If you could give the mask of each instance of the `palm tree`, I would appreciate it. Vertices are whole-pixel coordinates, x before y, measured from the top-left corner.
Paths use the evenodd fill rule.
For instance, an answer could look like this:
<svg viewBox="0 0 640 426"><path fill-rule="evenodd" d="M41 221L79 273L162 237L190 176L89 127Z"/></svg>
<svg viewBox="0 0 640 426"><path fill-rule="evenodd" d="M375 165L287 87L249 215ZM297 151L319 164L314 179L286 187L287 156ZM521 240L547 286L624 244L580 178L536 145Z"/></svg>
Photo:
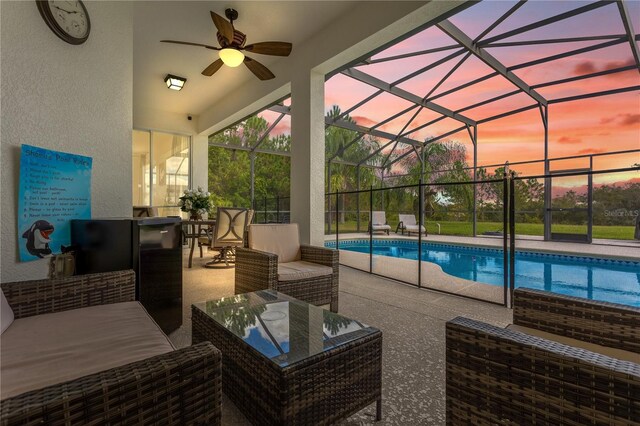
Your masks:
<svg viewBox="0 0 640 426"><path fill-rule="evenodd" d="M334 126L328 126L325 131L325 153L327 160L333 158L354 163L359 163L380 147L380 142L375 138L365 134L357 142L352 142L360 137L358 132L353 131ZM336 163L327 163L327 190L336 191L351 191L372 185L379 179L376 175L375 169L364 165L360 167L360 177L358 186L358 175L356 166ZM353 201L355 197L348 197L342 194L340 198L340 221L344 223L346 209L355 210ZM337 119L342 113L338 105L333 105L326 116L333 120ZM380 164L384 155L378 152L368 160L367 164L374 165ZM354 119L347 114L340 120L355 123ZM329 179L328 167L332 167ZM335 201L330 198L329 206Z"/></svg>

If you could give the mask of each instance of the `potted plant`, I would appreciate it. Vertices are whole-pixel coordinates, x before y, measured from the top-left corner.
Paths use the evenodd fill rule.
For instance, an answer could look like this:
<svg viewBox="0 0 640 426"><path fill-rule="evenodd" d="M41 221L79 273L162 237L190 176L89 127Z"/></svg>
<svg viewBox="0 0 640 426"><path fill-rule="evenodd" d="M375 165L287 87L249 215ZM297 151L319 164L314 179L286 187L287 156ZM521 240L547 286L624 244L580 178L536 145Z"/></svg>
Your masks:
<svg viewBox="0 0 640 426"><path fill-rule="evenodd" d="M185 189L183 196L179 197L179 206L181 210L190 214L190 219L194 220L198 220L202 219L202 215L208 212L212 208L210 197L210 193L205 191L199 186L197 190L189 189Z"/></svg>

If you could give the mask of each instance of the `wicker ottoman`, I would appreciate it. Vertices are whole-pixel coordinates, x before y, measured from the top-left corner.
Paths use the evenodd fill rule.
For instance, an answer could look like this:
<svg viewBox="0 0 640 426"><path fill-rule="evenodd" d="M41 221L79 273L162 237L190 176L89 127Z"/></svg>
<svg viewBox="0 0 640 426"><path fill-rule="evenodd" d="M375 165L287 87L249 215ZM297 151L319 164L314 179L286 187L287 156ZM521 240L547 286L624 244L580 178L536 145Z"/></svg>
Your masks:
<svg viewBox="0 0 640 426"><path fill-rule="evenodd" d="M377 406L376 419L381 419L381 373L382 333L377 329L271 290L265 290L192 305L193 344L207 340L221 350L223 361L223 390L247 418L255 425L319 425L332 424L376 402Z"/></svg>

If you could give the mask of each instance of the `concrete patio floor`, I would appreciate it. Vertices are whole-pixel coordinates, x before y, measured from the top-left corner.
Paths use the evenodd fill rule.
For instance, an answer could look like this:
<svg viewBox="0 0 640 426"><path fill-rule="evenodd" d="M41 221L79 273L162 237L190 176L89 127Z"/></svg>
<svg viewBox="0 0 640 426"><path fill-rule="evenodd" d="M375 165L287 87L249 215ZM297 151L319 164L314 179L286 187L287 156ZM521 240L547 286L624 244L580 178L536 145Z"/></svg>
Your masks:
<svg viewBox="0 0 640 426"><path fill-rule="evenodd" d="M340 313L381 329L383 333L383 421L379 425L445 425L445 322L458 316L465 316L501 326L511 323L512 314L510 310L499 306L417 288L358 271L347 267L340 267ZM194 302L213 299L234 294L234 269L211 270L203 268L203 264L213 255L205 252L204 259L195 254L193 268L184 268L183 281L183 293L184 317L183 326L169 337L179 348L191 343L190 305ZM248 425L247 420L225 396L223 402L223 425ZM375 403L341 423L347 425L359 425L374 424ZM188 254L185 249L185 267Z"/></svg>

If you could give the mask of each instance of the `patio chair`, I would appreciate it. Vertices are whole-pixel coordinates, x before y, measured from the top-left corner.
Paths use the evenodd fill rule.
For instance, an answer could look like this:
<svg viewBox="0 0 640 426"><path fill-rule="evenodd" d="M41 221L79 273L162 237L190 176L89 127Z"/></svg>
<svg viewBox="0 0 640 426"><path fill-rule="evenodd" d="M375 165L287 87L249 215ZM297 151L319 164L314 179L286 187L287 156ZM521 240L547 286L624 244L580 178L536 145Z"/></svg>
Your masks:
<svg viewBox="0 0 640 426"><path fill-rule="evenodd" d="M535 290L520 288L514 291L513 325L502 328L466 318L458 317L446 324L446 402L447 424L538 424L571 425L578 424L637 425L640 418L640 308L596 301Z"/></svg>
<svg viewBox="0 0 640 426"><path fill-rule="evenodd" d="M209 226L205 231L204 229L204 234L198 238L198 245L200 249L200 257L203 257L202 247L206 247L209 249L211 249L213 241L213 233L216 226ZM248 227L252 222L255 212L253 209L249 209L247 216L247 226L245 230L244 237L244 246L247 247L248 245Z"/></svg>
<svg viewBox="0 0 640 426"><path fill-rule="evenodd" d="M377 231L385 232L389 235L391 228L387 223L385 211L372 211L372 219L369 224L369 232L379 232Z"/></svg>
<svg viewBox="0 0 640 426"><path fill-rule="evenodd" d="M210 268L231 267L235 262L235 249L244 245L245 236L248 220L249 210L242 208L230 208L221 207L217 208L216 223L213 233L213 239L209 248L220 252L210 261L203 266Z"/></svg>
<svg viewBox="0 0 640 426"><path fill-rule="evenodd" d="M253 220L255 212L255 210L251 209L248 210L247 219L247 225L245 229L244 238L244 247L248 247L248 241L249 235L248 237L249 227Z"/></svg>
<svg viewBox="0 0 640 426"><path fill-rule="evenodd" d="M254 224L249 227L249 247L236 249L235 293L238 294L267 289L275 290L314 305L322 305L329 304L331 311L338 312L338 295L339 275L338 250L299 244L298 224L274 224L258 225Z"/></svg>
<svg viewBox="0 0 640 426"><path fill-rule="evenodd" d="M417 223L415 215L411 214L399 214L399 222L396 229L396 235L399 229L401 231L403 236L405 231L407 231L409 236L411 236L411 233L417 233L421 232L427 235L426 227L421 226Z"/></svg>

